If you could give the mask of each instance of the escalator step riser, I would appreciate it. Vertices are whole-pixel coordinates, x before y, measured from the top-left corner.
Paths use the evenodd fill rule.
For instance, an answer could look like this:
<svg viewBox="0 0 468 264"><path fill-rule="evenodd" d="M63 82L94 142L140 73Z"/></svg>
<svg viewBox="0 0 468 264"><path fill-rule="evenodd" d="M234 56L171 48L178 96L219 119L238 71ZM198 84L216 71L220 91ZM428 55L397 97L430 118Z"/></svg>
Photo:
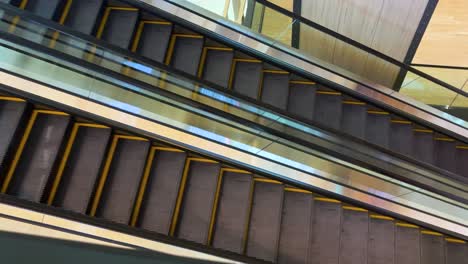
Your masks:
<svg viewBox="0 0 468 264"><path fill-rule="evenodd" d="M395 263L402 264L409 264L420 263L420 252L421 248L420 243L420 232L419 228L404 227L400 226L396 226L395 245Z"/></svg>
<svg viewBox="0 0 468 264"><path fill-rule="evenodd" d="M446 242L446 246L447 258L446 264L457 264L466 262L468 258L468 244L466 243L460 243Z"/></svg>
<svg viewBox="0 0 468 264"><path fill-rule="evenodd" d="M314 120L323 125L330 128L336 129L338 130L340 128L342 111L342 98L340 95L336 95L320 94L318 92L315 102L314 116Z"/></svg>
<svg viewBox="0 0 468 264"><path fill-rule="evenodd" d="M290 86L288 100L288 111L293 114L297 115L308 120L312 120L314 115L315 102L316 98L316 85L304 84L291 84Z"/></svg>
<svg viewBox="0 0 468 264"><path fill-rule="evenodd" d="M391 264L395 263L394 261L395 249L395 225L393 221L389 220L370 218L369 230L368 251L368 263L387 264Z"/></svg>
<svg viewBox="0 0 468 264"><path fill-rule="evenodd" d="M457 143L454 141L449 141L435 140L435 161L437 166L448 171L451 171L456 172L456 147Z"/></svg>
<svg viewBox="0 0 468 264"><path fill-rule="evenodd" d="M349 134L357 137L363 139L365 138L366 127L367 111L367 106L363 105L343 104L343 114L341 122L341 127L342 131Z"/></svg>
<svg viewBox="0 0 468 264"><path fill-rule="evenodd" d="M390 141L389 145L390 149L394 151L408 156L412 156L413 136L413 128L411 124L406 124L392 123L390 126L391 133L390 134Z"/></svg>
<svg viewBox="0 0 468 264"><path fill-rule="evenodd" d="M204 43L204 39L200 37L182 37L180 36L175 38L175 41L173 49L173 53L169 55L171 59L169 64L176 69L177 69L192 75L197 75L202 52Z"/></svg>
<svg viewBox="0 0 468 264"><path fill-rule="evenodd" d="M282 205L284 189L283 185L279 184L262 182L255 182L254 192L249 227L247 247L246 254L256 258L274 262L277 257L282 210Z"/></svg>
<svg viewBox="0 0 468 264"><path fill-rule="evenodd" d="M222 249L241 254L243 253L245 237L246 236L245 232L247 225L249 211L250 194L253 181L252 175L248 174L233 172L224 172L223 179L216 217L212 242L213 247Z"/></svg>
<svg viewBox="0 0 468 264"><path fill-rule="evenodd" d="M428 264L438 264L445 263L445 252L444 237L440 235L430 235L422 233L421 236L421 263Z"/></svg>
<svg viewBox="0 0 468 264"><path fill-rule="evenodd" d="M390 124L391 119L390 115L386 114L368 114L366 122L366 140L372 143L380 146L388 149L389 144L390 134Z"/></svg>
<svg viewBox="0 0 468 264"><path fill-rule="evenodd" d="M258 99L259 87L261 82L262 74L263 67L261 63L245 62L236 62L234 66L235 68L233 77L232 89L237 92L241 94L249 97L253 99Z"/></svg>
<svg viewBox="0 0 468 264"><path fill-rule="evenodd" d="M53 205L80 213L86 213L95 184L99 176L100 169L104 160L106 147L110 137L111 129L107 128L99 128L82 126L78 128L76 136L72 144L73 144L62 175L58 187L56 196L53 202Z"/></svg>
<svg viewBox="0 0 468 264"><path fill-rule="evenodd" d="M107 20L100 23L105 23L103 29L102 34L98 37L112 44L125 49L129 48L133 35L137 20L139 15L137 10L116 10L110 9L110 10Z"/></svg>
<svg viewBox="0 0 468 264"><path fill-rule="evenodd" d="M203 72L202 79L206 80L221 86L227 89L228 86L234 54L232 51L220 50L213 50L207 49L205 61L203 67Z"/></svg>
<svg viewBox="0 0 468 264"><path fill-rule="evenodd" d="M172 32L172 24L162 23L161 24L153 23L145 23L141 33L140 39L138 40L139 44L137 50L139 54L151 59L163 63L165 58L167 49L169 44Z"/></svg>
<svg viewBox="0 0 468 264"><path fill-rule="evenodd" d="M96 24L97 19L103 3L103 0L82 0L76 1L76 0L71 2L72 3L68 14L64 24L69 27L77 31L81 32L85 34L92 34Z"/></svg>
<svg viewBox="0 0 468 264"><path fill-rule="evenodd" d="M368 213L359 211L349 210L345 209L343 212L343 217L341 230L340 249L340 264L357 264L366 263L367 259L368 233L369 220Z"/></svg>
<svg viewBox="0 0 468 264"><path fill-rule="evenodd" d="M25 9L26 10L33 13L34 14L42 17L46 19L53 19L58 8L61 2L61 0L28 0Z"/></svg>
<svg viewBox="0 0 468 264"><path fill-rule="evenodd" d="M286 111L288 101L289 89L289 74L276 74L264 73L263 78L263 84L262 88L261 101L265 103Z"/></svg>
<svg viewBox="0 0 468 264"><path fill-rule="evenodd" d="M459 174L463 176L468 177L468 161L467 163L468 157L468 149L457 149L456 152L456 169L458 173Z"/></svg>
<svg viewBox="0 0 468 264"><path fill-rule="evenodd" d="M187 154L185 152L156 150L144 197L142 206L139 217L138 226L145 229L167 235L169 234L172 219L185 164Z"/></svg>
<svg viewBox="0 0 468 264"><path fill-rule="evenodd" d="M413 143L413 154L416 159L429 164L434 164L434 146L433 133L426 133L416 132L415 134L414 132Z"/></svg>

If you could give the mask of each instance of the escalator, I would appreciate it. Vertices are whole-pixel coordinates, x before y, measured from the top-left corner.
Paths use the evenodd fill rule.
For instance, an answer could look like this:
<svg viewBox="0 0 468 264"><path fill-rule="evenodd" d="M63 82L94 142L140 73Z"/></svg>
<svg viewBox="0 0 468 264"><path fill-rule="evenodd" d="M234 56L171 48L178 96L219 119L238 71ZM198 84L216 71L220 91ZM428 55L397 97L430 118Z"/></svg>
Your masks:
<svg viewBox="0 0 468 264"><path fill-rule="evenodd" d="M233 167L222 161L198 155L185 149L139 135L133 134L107 124L97 123L74 114L9 95L0 95L0 131L2 143L0 147L0 175L2 193L21 199L44 204L81 214L85 214L99 221L109 221L186 241L210 247L222 254L227 251L234 256L247 257L249 262L284 263L438 263L455 264L464 263L468 256L468 246L466 242L360 207L279 181L266 175L258 175L242 168Z"/></svg>

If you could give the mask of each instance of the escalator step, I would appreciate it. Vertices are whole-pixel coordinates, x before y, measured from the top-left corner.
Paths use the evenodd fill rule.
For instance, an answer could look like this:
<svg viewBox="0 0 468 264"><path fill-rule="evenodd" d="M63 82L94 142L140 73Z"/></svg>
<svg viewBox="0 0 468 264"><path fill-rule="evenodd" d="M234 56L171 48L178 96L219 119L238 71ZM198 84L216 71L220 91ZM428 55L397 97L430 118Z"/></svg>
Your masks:
<svg viewBox="0 0 468 264"><path fill-rule="evenodd" d="M100 11L104 0L80 0L78 1L72 1L70 9L66 19L64 25L76 30L85 34L92 34Z"/></svg>
<svg viewBox="0 0 468 264"><path fill-rule="evenodd" d="M2 181L6 172L6 168L8 161L8 157L10 156L10 152L14 150L15 144L19 135L19 129L21 121L25 115L27 104L26 102L20 99L7 97L0 97L0 165L0 182Z"/></svg>
<svg viewBox="0 0 468 264"><path fill-rule="evenodd" d="M245 232L247 225L249 210L250 195L253 182L252 175L239 171L225 171L223 174L221 191L219 199L213 238L212 241L212 246L218 248L241 254L243 253L245 237L246 236Z"/></svg>
<svg viewBox="0 0 468 264"><path fill-rule="evenodd" d="M133 51L137 51L139 54L156 61L163 63L171 36L172 32L172 25L170 22L160 21L142 21L139 28L141 35L138 40L138 47L134 47Z"/></svg>
<svg viewBox="0 0 468 264"><path fill-rule="evenodd" d="M205 52L205 56L202 67L201 72L199 72L199 76L206 80L226 88L228 87L232 64L233 59L234 55L233 50L229 48L206 47L204 51Z"/></svg>
<svg viewBox="0 0 468 264"><path fill-rule="evenodd" d="M315 102L314 116L314 120L323 125L330 128L336 129L340 129L342 110L342 98L340 93L335 92L321 91L317 91L317 94Z"/></svg>
<svg viewBox="0 0 468 264"><path fill-rule="evenodd" d="M259 89L262 77L263 66L261 62L256 60L243 60L235 59L234 62L232 72L233 70L232 82L231 87L233 90L251 98L256 99L258 98Z"/></svg>
<svg viewBox="0 0 468 264"><path fill-rule="evenodd" d="M413 155L416 159L429 164L434 164L434 144L433 133L428 130L423 130L415 129L413 137Z"/></svg>
<svg viewBox="0 0 468 264"><path fill-rule="evenodd" d="M463 176L468 177L468 146L457 146L456 153L456 169L458 174Z"/></svg>
<svg viewBox="0 0 468 264"><path fill-rule="evenodd" d="M468 257L468 245L466 242L452 239L449 240L451 241L446 241L446 254L447 252L446 260L447 258L446 264L457 264L462 263L467 261Z"/></svg>
<svg viewBox="0 0 468 264"><path fill-rule="evenodd" d="M370 220L369 230L368 253L368 263L373 264L392 264L397 262L394 262L395 248L395 225L392 219L387 217L377 216L381 218L371 217Z"/></svg>
<svg viewBox="0 0 468 264"><path fill-rule="evenodd" d="M444 237L440 234L436 235L423 233L426 231L423 231L421 235L421 263L428 264L436 264L445 263L445 252Z"/></svg>
<svg viewBox="0 0 468 264"><path fill-rule="evenodd" d="M220 168L220 164L216 162L208 160L197 161L192 159L189 165L182 205L180 209L180 216L178 220L176 236L183 239L203 244L207 243L212 211L214 202Z"/></svg>
<svg viewBox="0 0 468 264"><path fill-rule="evenodd" d="M306 119L312 120L314 115L315 102L316 92L316 83L297 81L291 81L290 84L288 100L288 112L292 113Z"/></svg>
<svg viewBox="0 0 468 264"><path fill-rule="evenodd" d="M280 235L278 255L278 263L295 263L299 264L308 262L309 244L311 237L313 206L314 202L312 194L303 192L289 191L286 188L284 195L284 200Z"/></svg>
<svg viewBox="0 0 468 264"><path fill-rule="evenodd" d="M187 154L176 149L160 148L156 151L148 181L137 225L142 228L164 234L168 235L173 215L179 189L182 177Z"/></svg>
<svg viewBox="0 0 468 264"><path fill-rule="evenodd" d="M282 184L272 183L268 182L256 181L255 183L249 227L246 254L256 258L274 262L276 260L278 247L282 212L282 207L284 188Z"/></svg>
<svg viewBox="0 0 468 264"><path fill-rule="evenodd" d="M395 152L400 153L404 155L411 156L412 154L413 134L413 130L412 123L408 121L392 120L390 127L390 132L391 130L390 137L389 148Z"/></svg>
<svg viewBox="0 0 468 264"><path fill-rule="evenodd" d="M443 138L436 138L435 143L434 141L435 147L434 145L435 151L435 162L438 167L446 170L456 172L456 147L457 143L453 139Z"/></svg>
<svg viewBox="0 0 468 264"><path fill-rule="evenodd" d="M145 139L133 137L121 136L114 136L105 165L103 173L100 180L103 181L102 196L96 195L97 200L93 206L92 215L95 210L95 215L106 219L125 224L129 223L137 193L139 185L143 172L150 143Z"/></svg>
<svg viewBox="0 0 468 264"><path fill-rule="evenodd" d="M135 8L108 7L105 12L106 12L101 22L97 35L97 37L119 47L124 49L128 49L132 39L134 30L138 19L139 14L137 9Z"/></svg>
<svg viewBox="0 0 468 264"><path fill-rule="evenodd" d="M343 212L343 216L341 232L340 247L340 264L357 264L366 263L368 251L368 235L369 219L367 210L359 209L349 209L345 205Z"/></svg>
<svg viewBox="0 0 468 264"><path fill-rule="evenodd" d="M75 124L74 131L76 128L76 137L70 139L68 143L71 147L68 158L62 160L63 166L63 173L59 170L58 174L59 180L56 196L48 199L50 204L80 213L85 214L95 185L97 181L104 157L107 144L110 137L111 129L103 126L88 124Z"/></svg>
<svg viewBox="0 0 468 264"><path fill-rule="evenodd" d="M46 19L53 19L58 7L61 2L61 0L28 0L25 9L26 10L31 12Z"/></svg>
<svg viewBox="0 0 468 264"><path fill-rule="evenodd" d="M380 146L386 148L389 146L390 132L391 117L388 112L374 111L368 111L368 114L366 122L366 140L372 143Z"/></svg>
<svg viewBox="0 0 468 264"><path fill-rule="evenodd" d="M341 126L342 131L353 136L363 139L365 137L367 112L367 108L365 104L360 102L348 101L344 101L343 104Z"/></svg>
<svg viewBox="0 0 468 264"><path fill-rule="evenodd" d="M8 186L4 185L2 192L8 188L7 193L25 199L36 202L40 202L46 186L50 179L62 143L70 120L70 116L61 112L38 110L34 111L26 129L23 139L19 146L15 157L18 157L17 163L11 166L8 176L11 180Z"/></svg>
<svg viewBox="0 0 468 264"><path fill-rule="evenodd" d="M280 71L269 71L265 70L263 73L263 83L261 91L261 101L265 103L273 106L286 111L288 101L289 89L289 73Z"/></svg>
<svg viewBox="0 0 468 264"><path fill-rule="evenodd" d="M312 237L310 257L310 263L315 264L339 264L339 253L340 235L342 208L341 203L333 200L325 201L322 199L329 200L325 198L316 198L314 206L314 219L312 233Z"/></svg>
<svg viewBox="0 0 468 264"><path fill-rule="evenodd" d="M411 225L406 226L402 226L397 224L396 228L395 243L395 263L402 264L409 264L420 263L420 252L421 248L420 243L420 232L419 228L415 227L411 227Z"/></svg>
<svg viewBox="0 0 468 264"><path fill-rule="evenodd" d="M168 60L166 63L177 69L192 75L197 75L202 52L204 43L203 37L199 35L182 35L176 34L172 36L172 40L169 49Z"/></svg>

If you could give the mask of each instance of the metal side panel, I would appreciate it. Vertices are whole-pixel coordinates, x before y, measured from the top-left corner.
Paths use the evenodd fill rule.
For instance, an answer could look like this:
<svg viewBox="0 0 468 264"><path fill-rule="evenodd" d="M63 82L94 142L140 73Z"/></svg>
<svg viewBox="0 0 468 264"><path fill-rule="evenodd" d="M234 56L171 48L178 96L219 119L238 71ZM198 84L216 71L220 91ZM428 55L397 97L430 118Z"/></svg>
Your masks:
<svg viewBox="0 0 468 264"><path fill-rule="evenodd" d="M314 120L323 125L335 129L339 129L340 127L342 115L342 99L341 95L335 94L324 94L319 91L318 90L315 102L314 116Z"/></svg>
<svg viewBox="0 0 468 264"><path fill-rule="evenodd" d="M280 233L278 256L278 263L292 264L296 263L298 264L307 263L311 236L313 207L314 201L312 194L303 192L290 191L286 190L284 194L284 200Z"/></svg>
<svg viewBox="0 0 468 264"><path fill-rule="evenodd" d="M425 234L424 231L421 235L421 263L428 264L438 264L445 263L445 244L444 237L441 235Z"/></svg>
<svg viewBox="0 0 468 264"><path fill-rule="evenodd" d="M268 261L276 262L278 246L280 229L282 212L282 208L284 188L281 184L266 182L260 182L256 181L255 183L249 227L247 243L246 254L250 256Z"/></svg>
<svg viewBox="0 0 468 264"><path fill-rule="evenodd" d="M201 161L192 161L188 172L182 206L180 209L180 215L178 221L176 236L182 239L204 244L207 243L212 211L214 202L220 168L220 164L211 161L207 162Z"/></svg>
<svg viewBox="0 0 468 264"><path fill-rule="evenodd" d="M377 216L382 218L377 218L371 217L369 221L369 229L368 252L368 264L394 264L395 250L395 224L392 218Z"/></svg>
<svg viewBox="0 0 468 264"><path fill-rule="evenodd" d="M366 105L344 103L343 106L342 111L341 130L346 133L359 138L364 138L365 136L366 127L367 109Z"/></svg>
<svg viewBox="0 0 468 264"><path fill-rule="evenodd" d="M258 98L259 89L262 77L263 64L256 62L249 62L237 61L234 66L235 67L234 72L232 87L233 90L254 99Z"/></svg>
<svg viewBox="0 0 468 264"><path fill-rule="evenodd" d="M99 202L99 206L97 211L96 216L120 223L128 224L130 220L139 185L143 172L150 143L145 140L138 140L122 138L118 140L112 159Z"/></svg>
<svg viewBox="0 0 468 264"><path fill-rule="evenodd" d="M391 116L388 114L379 114L369 113L367 117L366 124L366 140L374 144L379 145L386 148L389 146L390 132Z"/></svg>
<svg viewBox="0 0 468 264"><path fill-rule="evenodd" d="M414 264L420 263L420 252L421 248L420 239L420 232L419 228L396 225L395 246L395 263L402 264Z"/></svg>
<svg viewBox="0 0 468 264"><path fill-rule="evenodd" d="M206 57L204 61L203 69L202 78L206 80L219 85L225 88L228 87L234 53L231 49L225 50L221 50L211 49L207 48L206 53Z"/></svg>
<svg viewBox="0 0 468 264"><path fill-rule="evenodd" d="M26 5L25 10L29 11L37 15L47 19L52 19L58 7L61 2L61 0L28 0Z"/></svg>
<svg viewBox="0 0 468 264"><path fill-rule="evenodd" d="M339 264L359 264L366 263L368 252L368 240L369 216L367 211L360 211L353 209L345 209L348 207L344 207L342 221L340 245L340 257Z"/></svg>
<svg viewBox="0 0 468 264"><path fill-rule="evenodd" d="M429 163L430 164L434 164L434 144L433 133L419 132L414 132L413 139L413 156L417 159L423 162Z"/></svg>
<svg viewBox="0 0 468 264"><path fill-rule="evenodd" d="M288 73L280 73L282 74L264 72L263 77L263 83L261 91L261 101L265 103L281 109L286 110L288 101L289 89L289 78L290 78Z"/></svg>
<svg viewBox="0 0 468 264"><path fill-rule="evenodd" d="M102 127L78 126L76 132L76 136L72 142L68 140L71 148L68 157L63 157L61 166L63 166L62 173L59 168L59 179L57 191L55 198L49 198L51 204L73 211L80 213L86 213L95 184L97 181L99 174L105 155L106 147L110 137L111 129Z"/></svg>
<svg viewBox="0 0 468 264"><path fill-rule="evenodd" d="M251 189L253 184L253 179L251 174L239 172L228 171L223 173L222 184L218 205L213 237L212 241L212 245L214 248L218 248L242 254L244 249L244 243L246 239L245 231L247 227L249 210Z"/></svg>
<svg viewBox="0 0 468 264"><path fill-rule="evenodd" d="M466 242L462 241L446 241L446 254L447 252L446 260L446 264L454 264L467 263L468 261L468 245Z"/></svg>
<svg viewBox="0 0 468 264"><path fill-rule="evenodd" d="M169 234L172 219L182 177L187 154L184 152L178 151L156 150L144 197L137 226L148 230L153 231L167 235Z"/></svg>
<svg viewBox="0 0 468 264"><path fill-rule="evenodd" d="M444 169L448 171L456 172L456 147L457 143L454 141L435 140L434 145L435 143L434 149L435 147L435 162L437 166Z"/></svg>
<svg viewBox="0 0 468 264"><path fill-rule="evenodd" d="M312 120L314 115L315 102L316 94L316 85L314 84L295 82L291 82L290 84L288 100L288 107L287 111L291 113L307 119Z"/></svg>
<svg viewBox="0 0 468 264"><path fill-rule="evenodd" d="M6 169L7 156L9 156L10 152L13 151L12 144L19 135L18 134L20 123L25 114L25 111L27 107L27 103L23 101L2 100L0 99L0 181L2 180Z"/></svg>
<svg viewBox="0 0 468 264"><path fill-rule="evenodd" d="M139 15L137 10L120 10L108 9L109 14L107 20L103 21L101 27L104 27L102 33L98 32L98 37L112 44L125 49L129 48L133 35L137 20ZM106 16L103 17L106 18Z"/></svg>
<svg viewBox="0 0 468 264"><path fill-rule="evenodd" d="M412 155L413 139L413 127L411 123L404 121L405 123L392 122L390 126L390 135L389 148L395 152L410 156Z"/></svg>
<svg viewBox="0 0 468 264"><path fill-rule="evenodd" d="M456 153L456 165L457 173L463 176L468 177L468 146L462 148L461 147L457 148Z"/></svg>
<svg viewBox="0 0 468 264"><path fill-rule="evenodd" d="M176 69L180 70L192 75L197 75L202 52L204 43L204 39L200 36L193 37L179 36L175 38L173 50L171 57L170 65Z"/></svg>
<svg viewBox="0 0 468 264"><path fill-rule="evenodd" d="M342 211L341 203L334 201L321 201L316 199L314 206L314 217L311 244L309 256L310 256L310 263L315 264L339 264L339 254L340 234Z"/></svg>
<svg viewBox="0 0 468 264"><path fill-rule="evenodd" d="M28 200L36 202L40 202L46 186L49 181L62 143L64 139L66 130L70 120L68 115L44 113L38 113L32 125L28 139L25 143L12 177L7 193Z"/></svg>
<svg viewBox="0 0 468 264"><path fill-rule="evenodd" d="M103 0L82 0L76 1L72 1L72 2L67 18L63 24L85 34L92 34L96 24L99 13L103 4Z"/></svg>
<svg viewBox="0 0 468 264"><path fill-rule="evenodd" d="M149 23L140 24L140 27L143 27L139 41L139 45L136 50L139 54L151 59L163 63L165 58L166 53L171 36L172 32L172 24L165 22Z"/></svg>

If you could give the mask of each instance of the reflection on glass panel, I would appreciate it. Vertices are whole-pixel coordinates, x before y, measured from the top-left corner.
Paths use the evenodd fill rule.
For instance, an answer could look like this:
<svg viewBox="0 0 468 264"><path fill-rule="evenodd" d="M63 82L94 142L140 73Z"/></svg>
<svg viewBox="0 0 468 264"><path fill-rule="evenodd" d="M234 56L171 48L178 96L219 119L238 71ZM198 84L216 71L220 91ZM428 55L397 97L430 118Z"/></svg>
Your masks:
<svg viewBox="0 0 468 264"><path fill-rule="evenodd" d="M230 0L186 0L189 2L202 7L207 10L221 16L225 16L225 11L226 3Z"/></svg>
<svg viewBox="0 0 468 264"><path fill-rule="evenodd" d="M430 75L436 78L454 86L461 89L465 85L468 80L468 69L456 69L448 68L415 66L414 68Z"/></svg>

